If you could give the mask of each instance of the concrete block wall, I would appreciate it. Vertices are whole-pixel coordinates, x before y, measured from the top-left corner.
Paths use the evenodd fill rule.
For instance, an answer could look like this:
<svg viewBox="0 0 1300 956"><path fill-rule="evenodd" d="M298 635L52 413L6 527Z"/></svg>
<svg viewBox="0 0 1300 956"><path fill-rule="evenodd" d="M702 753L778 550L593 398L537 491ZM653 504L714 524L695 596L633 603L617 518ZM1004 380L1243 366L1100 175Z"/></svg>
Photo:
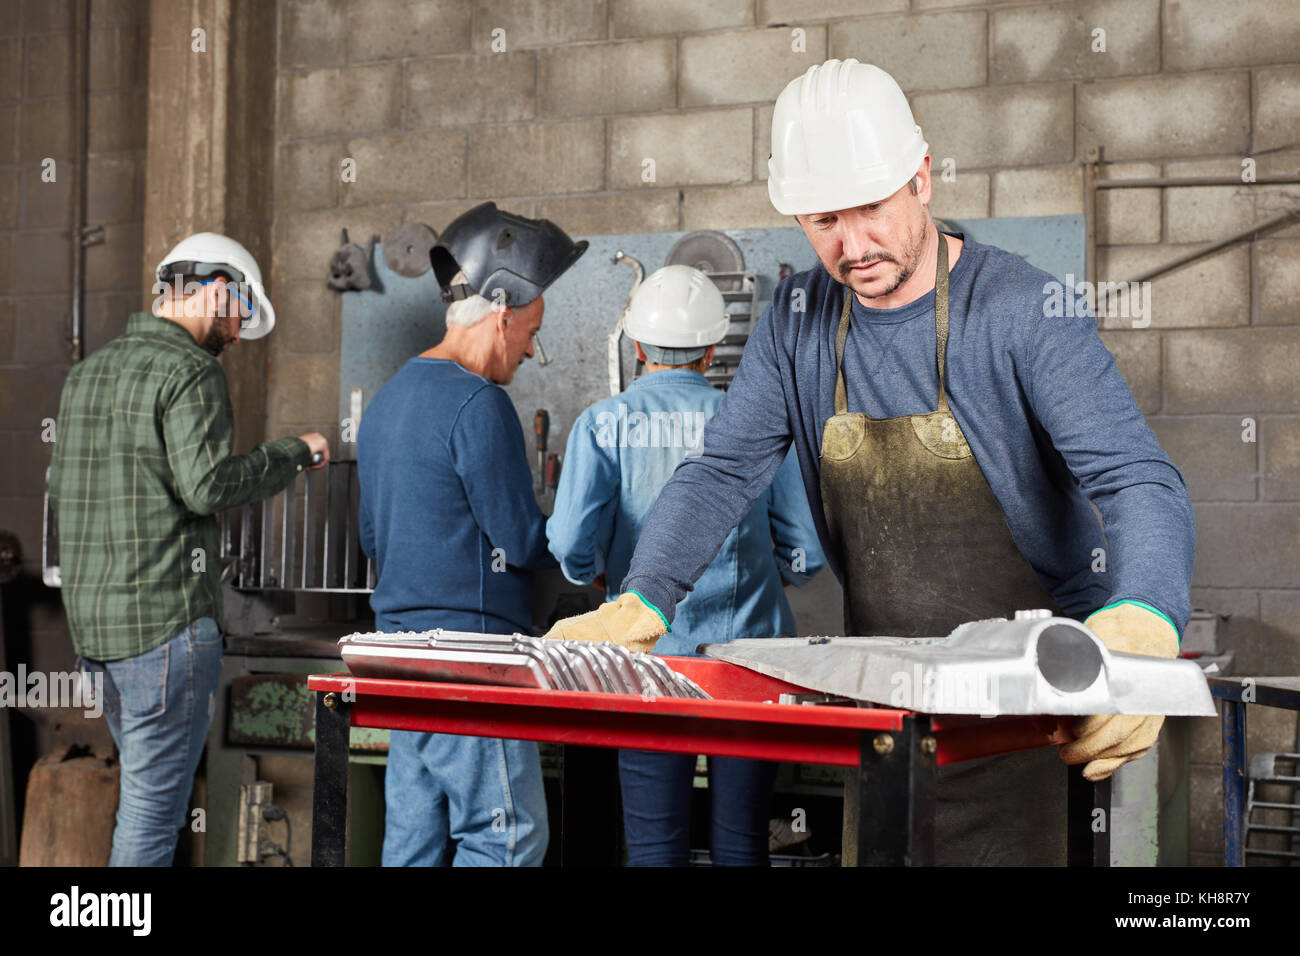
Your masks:
<svg viewBox="0 0 1300 956"><path fill-rule="evenodd" d="M17 535L23 556L20 576L2 587L4 667L12 672L21 662L31 671L69 671L75 664L59 593L44 587L41 577L41 531L44 478L53 446L42 440L43 421L56 418L62 386L72 362L69 344L77 139L74 104L74 0L3 0L0 4L0 528ZM88 225L103 227L104 243L87 248L83 335L87 355L124 330L127 313L139 308L144 296L139 286L145 185L146 100L149 3L145 0L100 0L91 5L89 97ZM11 711L10 723L17 801L21 809L29 767L49 746L59 711Z"/></svg>
<svg viewBox="0 0 1300 956"><path fill-rule="evenodd" d="M23 551L23 578L6 588L6 601L26 606L29 598L43 605L51 602L39 596L42 495L51 446L41 440L43 419L55 417L62 384L72 360L69 348L72 260L71 229L74 216L77 141L74 110L74 0L9 0L0 16L0 377L0 526L17 534ZM104 242L86 249L85 346L87 355L124 330L127 312L140 307L139 262L141 258L145 163L148 3L143 0L91 4L89 101L88 225L103 227ZM42 611L29 637L38 654L67 638L55 593L52 611Z"/></svg>
<svg viewBox="0 0 1300 956"><path fill-rule="evenodd" d="M1103 176L1122 178L1207 175L1241 177L1243 159L1254 159L1256 174L1300 174L1300 7L1288 0L1070 0L1066 2L964 2L960 0L500 0L418 3L401 0L280 0L273 285L286 334L273 341L269 434L336 428L339 298L323 289L326 266L343 225L359 241L415 219L438 228L479 200L554 219L573 234L791 225L769 205L765 183L773 100L787 81L830 55L878 63L899 78L929 141L936 169L947 159L956 178L936 179L933 212L951 218L1082 213L1082 162L1094 145L1104 148ZM1153 281L1150 325L1104 316L1101 332L1165 448L1186 473L1199 524L1194 603L1224 614L1241 673L1300 672L1300 225L1293 224ZM1242 185L1101 191L1098 203L1099 278L1120 281L1218 236L1300 203L1300 186ZM1217 728L1202 720L1195 731L1194 815L1217 822ZM1252 747L1290 745L1295 718L1278 711L1257 719ZM1213 863L1219 843L1217 823L1194 834L1194 862ZM339 178L343 158L356 160L356 182Z"/></svg>

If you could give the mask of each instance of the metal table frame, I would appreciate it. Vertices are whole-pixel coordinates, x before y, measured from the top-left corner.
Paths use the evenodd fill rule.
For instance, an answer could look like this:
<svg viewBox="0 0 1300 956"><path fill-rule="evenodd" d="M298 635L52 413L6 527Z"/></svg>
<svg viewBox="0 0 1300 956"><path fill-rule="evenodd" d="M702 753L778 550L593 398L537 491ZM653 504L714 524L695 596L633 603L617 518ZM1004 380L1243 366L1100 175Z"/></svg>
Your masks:
<svg viewBox="0 0 1300 956"><path fill-rule="evenodd" d="M1222 701L1221 718L1223 776L1222 783L1224 806L1223 830L1225 867L1244 867L1246 794L1248 783L1247 726L1247 705L1254 704L1300 711L1300 679L1269 677L1224 677L1208 679L1211 694Z"/></svg>
<svg viewBox="0 0 1300 956"><path fill-rule="evenodd" d="M932 865L934 860L934 806L938 765L1049 745L1058 717L945 717L884 708L779 704L779 694L806 690L719 660L666 657L665 662L698 683L714 699L696 700L352 677L348 674L312 675L307 687L317 693L312 846L312 866L346 865L349 733L352 726L556 742L571 747L626 748L856 767L857 807L854 846L844 847L858 865ZM1108 827L1094 834L1092 824L1096 806L1109 813L1109 787L1088 785L1072 767L1068 822L1071 865L1109 864ZM561 834L561 862L579 860L580 835L565 826Z"/></svg>

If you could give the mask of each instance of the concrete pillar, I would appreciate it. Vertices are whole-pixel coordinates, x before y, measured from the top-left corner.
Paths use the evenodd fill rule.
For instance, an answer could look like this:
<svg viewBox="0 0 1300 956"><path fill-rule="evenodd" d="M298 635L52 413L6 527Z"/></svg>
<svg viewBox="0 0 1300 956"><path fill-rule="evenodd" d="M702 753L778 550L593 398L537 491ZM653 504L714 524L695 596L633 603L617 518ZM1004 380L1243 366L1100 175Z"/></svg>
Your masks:
<svg viewBox="0 0 1300 956"><path fill-rule="evenodd" d="M146 292L153 286L155 266L177 240L197 231L221 232L243 243L257 259L266 281L270 276L271 198L274 143L276 5L247 0L152 0L149 39L148 133L146 160L143 281ZM235 413L237 453L264 439L268 348L266 339L241 343L223 358Z"/></svg>

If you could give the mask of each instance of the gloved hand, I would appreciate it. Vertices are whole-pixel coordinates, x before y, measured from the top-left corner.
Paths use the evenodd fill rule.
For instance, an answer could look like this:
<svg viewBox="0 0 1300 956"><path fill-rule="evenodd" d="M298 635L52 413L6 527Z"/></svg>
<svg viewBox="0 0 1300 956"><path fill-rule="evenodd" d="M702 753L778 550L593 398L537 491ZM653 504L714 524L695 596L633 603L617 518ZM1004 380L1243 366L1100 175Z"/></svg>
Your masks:
<svg viewBox="0 0 1300 956"><path fill-rule="evenodd" d="M1157 715L1124 715L1110 714L1082 717L1072 727L1076 739L1059 747L1060 756L1068 765L1086 763L1083 772L1085 779L1094 782L1108 778L1121 764L1141 758L1156 741L1165 717ZM1163 616L1144 606L1129 601L1093 612L1084 622L1111 651L1173 659L1179 655L1179 640L1174 626Z"/></svg>
<svg viewBox="0 0 1300 956"><path fill-rule="evenodd" d="M605 603L594 611L560 620L546 633L545 638L615 643L632 652L650 653L659 638L671 629L664 615L656 608L634 591L624 593L615 601Z"/></svg>

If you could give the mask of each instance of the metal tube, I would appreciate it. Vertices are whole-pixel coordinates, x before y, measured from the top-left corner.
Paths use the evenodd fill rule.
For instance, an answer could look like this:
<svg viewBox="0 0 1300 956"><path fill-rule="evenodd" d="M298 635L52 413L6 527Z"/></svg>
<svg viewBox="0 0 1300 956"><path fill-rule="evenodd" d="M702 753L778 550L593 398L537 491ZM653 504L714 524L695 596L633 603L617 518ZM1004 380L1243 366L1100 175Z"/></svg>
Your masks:
<svg viewBox="0 0 1300 956"><path fill-rule="evenodd" d="M1294 207L1259 221L1224 237L1206 244L1165 263L1147 270L1128 280L1131 283L1147 281L1185 265L1220 249L1249 237L1256 233L1275 227L1300 213L1300 207Z"/></svg>
<svg viewBox="0 0 1300 956"><path fill-rule="evenodd" d="M240 553L234 585L241 588L245 583L246 572L252 559L253 545L253 534L252 529L253 523L252 506L251 503L242 506L241 510L240 547Z"/></svg>
<svg viewBox="0 0 1300 956"><path fill-rule="evenodd" d="M1247 186L1267 184L1293 184L1300 183L1300 176L1290 175L1267 175L1258 177L1250 182L1246 182L1237 177L1213 177L1207 176L1174 178L1102 179L1096 180L1096 188L1101 189L1194 186Z"/></svg>
<svg viewBox="0 0 1300 956"><path fill-rule="evenodd" d="M292 519L294 489L295 481L282 494L284 504L282 517L281 540L281 573L279 585L282 588L290 588L290 526Z"/></svg>
<svg viewBox="0 0 1300 956"><path fill-rule="evenodd" d="M351 587L351 561L353 548L352 543L352 493L351 495L353 466L349 464L344 471L345 476L344 541L344 561L342 586L346 589Z"/></svg>
<svg viewBox="0 0 1300 956"><path fill-rule="evenodd" d="M73 257L72 272L70 350L72 361L79 362L85 356L84 325L85 247L84 242L88 202L88 150L89 58L90 0L78 0L75 40L76 50L75 108L78 143L77 161L74 167L76 190L75 210L71 239Z"/></svg>
<svg viewBox="0 0 1300 956"><path fill-rule="evenodd" d="M275 497L262 501L261 507L260 556L258 574L258 586L264 588L268 587L268 578L269 574L268 563L269 539L271 535L272 515L275 502Z"/></svg>
<svg viewBox="0 0 1300 956"><path fill-rule="evenodd" d="M304 492L304 520L302 544L301 588L305 590L308 586L310 555L312 504L312 471L304 472L305 481Z"/></svg>
<svg viewBox="0 0 1300 956"><path fill-rule="evenodd" d="M1085 249L1085 280L1090 283L1094 283L1097 273L1097 243L1096 206L1098 178L1097 173L1101 155L1100 147L1089 150L1088 161L1083 166Z"/></svg>
<svg viewBox="0 0 1300 956"><path fill-rule="evenodd" d="M329 588L330 529L332 516L332 464L328 463L323 471L325 482L325 513L323 531L322 570L321 584L323 588Z"/></svg>

